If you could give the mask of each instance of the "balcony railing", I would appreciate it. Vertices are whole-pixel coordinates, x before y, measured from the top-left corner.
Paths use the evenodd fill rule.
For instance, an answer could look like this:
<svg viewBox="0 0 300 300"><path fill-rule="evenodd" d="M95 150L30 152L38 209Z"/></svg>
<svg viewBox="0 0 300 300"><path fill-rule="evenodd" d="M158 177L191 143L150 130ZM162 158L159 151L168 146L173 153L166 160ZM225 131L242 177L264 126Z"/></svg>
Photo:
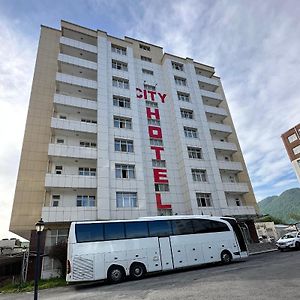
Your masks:
<svg viewBox="0 0 300 300"><path fill-rule="evenodd" d="M230 134L232 133L232 129L231 127L227 125L214 122L208 122L209 129L211 130L224 132Z"/></svg>
<svg viewBox="0 0 300 300"><path fill-rule="evenodd" d="M223 182L223 187L225 192L230 192L243 193L247 193L249 192L249 188L247 184L245 183L233 183Z"/></svg>
<svg viewBox="0 0 300 300"><path fill-rule="evenodd" d="M204 105L205 112L209 113L223 116L227 117L228 116L228 112L223 108L219 107L215 107L207 105Z"/></svg>
<svg viewBox="0 0 300 300"><path fill-rule="evenodd" d="M45 179L45 187L48 188L96 188L97 186L97 181L96 176L70 175L63 175L51 174L47 173Z"/></svg>
<svg viewBox="0 0 300 300"><path fill-rule="evenodd" d="M214 148L217 149L222 150L226 150L234 152L237 151L237 147L236 144L227 142L217 141L213 141Z"/></svg>
<svg viewBox="0 0 300 300"><path fill-rule="evenodd" d="M241 163L240 162L228 161L217 161L218 165L218 168L222 170L228 170L239 171L243 171L243 167Z"/></svg>
<svg viewBox="0 0 300 300"><path fill-rule="evenodd" d="M78 66L85 68L91 69L93 70L97 70L97 63L93 62L83 59L82 59L72 56L60 53L58 56L58 60L62 62Z"/></svg>
<svg viewBox="0 0 300 300"><path fill-rule="evenodd" d="M72 39L65 37L61 37L60 39L60 43L63 44L73 47L85 50L90 52L97 53L97 47L89 44L85 43Z"/></svg>
<svg viewBox="0 0 300 300"><path fill-rule="evenodd" d="M97 159L97 149L95 148L83 147L66 145L58 144L49 144L48 151L48 156L63 157L79 158L86 159Z"/></svg>
<svg viewBox="0 0 300 300"><path fill-rule="evenodd" d="M71 106L75 107L88 109L93 110L97 110L97 102L95 101L90 100L82 98L73 97L60 94L55 94L54 97L54 103L58 104Z"/></svg>
<svg viewBox="0 0 300 300"><path fill-rule="evenodd" d="M58 118L52 117L51 122L51 127L53 128L66 130L73 131L84 132L88 133L92 133L96 134L97 132L97 125L95 124L87 123L79 121L71 120L60 119Z"/></svg>
<svg viewBox="0 0 300 300"><path fill-rule="evenodd" d="M57 72L56 76L56 80L60 82L76 85L94 89L97 89L97 81L92 80L66 74L58 72Z"/></svg>

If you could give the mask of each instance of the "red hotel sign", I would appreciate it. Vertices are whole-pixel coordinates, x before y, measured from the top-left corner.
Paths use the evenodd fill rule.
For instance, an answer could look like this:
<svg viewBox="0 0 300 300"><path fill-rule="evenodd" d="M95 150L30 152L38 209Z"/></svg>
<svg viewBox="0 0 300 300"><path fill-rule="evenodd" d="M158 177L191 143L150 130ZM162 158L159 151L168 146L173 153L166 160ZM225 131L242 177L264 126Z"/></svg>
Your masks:
<svg viewBox="0 0 300 300"><path fill-rule="evenodd" d="M139 99L150 100L155 102L157 97L163 104L165 101L167 94L163 94L155 91L151 91L143 90L136 88L136 93L137 91L136 97ZM167 172L167 168L153 168L154 184L168 184ZM148 125L148 133L150 138L162 140L163 138L162 130L160 126ZM157 108L146 107L146 111L147 119L160 120L160 116L159 109ZM172 208L171 204L162 204L161 193L155 192L157 208L160 209L170 209ZM164 147L160 146L150 146L151 150L152 150L156 160L161 160L161 154L164 150Z"/></svg>

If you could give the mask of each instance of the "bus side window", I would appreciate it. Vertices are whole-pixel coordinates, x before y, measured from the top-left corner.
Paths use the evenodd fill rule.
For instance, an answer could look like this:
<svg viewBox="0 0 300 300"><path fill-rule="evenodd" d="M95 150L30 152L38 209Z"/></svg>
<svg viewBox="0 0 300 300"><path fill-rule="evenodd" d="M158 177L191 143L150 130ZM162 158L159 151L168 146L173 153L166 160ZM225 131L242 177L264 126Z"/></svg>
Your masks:
<svg viewBox="0 0 300 300"><path fill-rule="evenodd" d="M170 221L150 221L148 222L149 228L149 235L152 237L167 237L171 235L172 235L172 230Z"/></svg>
<svg viewBox="0 0 300 300"><path fill-rule="evenodd" d="M194 219L192 220L194 229L194 233L208 233L213 232L210 220L200 219Z"/></svg>
<svg viewBox="0 0 300 300"><path fill-rule="evenodd" d="M123 239L125 238L124 223L122 222L118 222L114 223L106 223L104 226L104 234L105 240L110 240Z"/></svg>
<svg viewBox="0 0 300 300"><path fill-rule="evenodd" d="M219 232L230 231L230 230L226 224L218 221L211 221L212 229L213 232Z"/></svg>
<svg viewBox="0 0 300 300"><path fill-rule="evenodd" d="M148 237L149 235L147 222L141 221L139 222L126 222L124 223L125 225L126 238L141 238Z"/></svg>
<svg viewBox="0 0 300 300"><path fill-rule="evenodd" d="M171 221L172 225L173 233L174 235L189 234L193 234L193 227L192 220L188 220L182 219L184 220L175 220Z"/></svg>
<svg viewBox="0 0 300 300"><path fill-rule="evenodd" d="M83 242L87 242L102 241L104 240L103 231L103 224L99 223L93 223L91 224L77 224L75 225L75 229L76 239L78 243Z"/></svg>

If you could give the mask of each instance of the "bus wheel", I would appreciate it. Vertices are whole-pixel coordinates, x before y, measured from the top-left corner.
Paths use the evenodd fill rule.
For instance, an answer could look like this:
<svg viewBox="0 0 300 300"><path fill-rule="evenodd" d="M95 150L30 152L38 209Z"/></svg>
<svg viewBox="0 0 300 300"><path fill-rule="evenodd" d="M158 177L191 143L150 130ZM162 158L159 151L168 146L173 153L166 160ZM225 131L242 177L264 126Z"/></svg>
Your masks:
<svg viewBox="0 0 300 300"><path fill-rule="evenodd" d="M134 279L141 279L145 276L146 272L146 270L145 266L141 263L133 263L130 268L130 276Z"/></svg>
<svg viewBox="0 0 300 300"><path fill-rule="evenodd" d="M123 267L117 265L113 265L108 269L107 276L108 280L112 283L119 283L123 281L125 277L125 272Z"/></svg>
<svg viewBox="0 0 300 300"><path fill-rule="evenodd" d="M221 256L221 260L223 264L229 264L231 262L232 258L232 256L230 252L228 251L222 251Z"/></svg>

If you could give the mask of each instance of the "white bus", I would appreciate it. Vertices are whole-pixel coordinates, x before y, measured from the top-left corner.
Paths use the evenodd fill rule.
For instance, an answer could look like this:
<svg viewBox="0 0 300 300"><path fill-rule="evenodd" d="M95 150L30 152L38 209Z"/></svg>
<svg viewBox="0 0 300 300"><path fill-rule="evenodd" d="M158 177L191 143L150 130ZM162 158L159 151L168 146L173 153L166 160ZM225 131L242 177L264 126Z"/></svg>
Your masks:
<svg viewBox="0 0 300 300"><path fill-rule="evenodd" d="M68 254L66 279L69 283L107 279L114 283L122 282L128 275L135 279L140 279L147 273L169 270L220 261L224 263L229 263L236 258L243 258L248 256L247 248L241 231L235 219L224 217L196 216L171 216L167 217L147 217L134 220L75 222L71 223L68 241Z"/></svg>

